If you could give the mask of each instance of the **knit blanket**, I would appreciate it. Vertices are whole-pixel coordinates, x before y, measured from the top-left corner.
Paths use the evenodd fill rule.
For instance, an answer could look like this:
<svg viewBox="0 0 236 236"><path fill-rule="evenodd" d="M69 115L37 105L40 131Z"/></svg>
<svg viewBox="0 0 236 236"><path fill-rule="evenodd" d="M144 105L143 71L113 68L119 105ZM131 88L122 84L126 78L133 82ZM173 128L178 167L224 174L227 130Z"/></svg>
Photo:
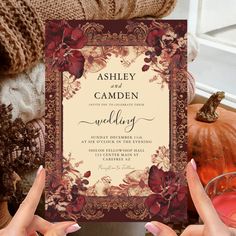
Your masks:
<svg viewBox="0 0 236 236"><path fill-rule="evenodd" d="M20 118L26 123L34 119L40 118L44 115L45 109L45 67L43 63L38 63L37 65L30 69L22 73L18 74L14 76L0 76L0 102L6 105L12 105L13 110L12 111L12 119Z"/></svg>
<svg viewBox="0 0 236 236"><path fill-rule="evenodd" d="M43 41L44 30L43 23L39 16L36 12L34 8L25 0L1 0L0 3L0 74L15 74L19 73L32 66L43 56L43 51L44 39Z"/></svg>
<svg viewBox="0 0 236 236"><path fill-rule="evenodd" d="M22 72L36 64L43 56L44 36L44 22L48 19L82 19L86 20L93 19L125 19L149 16L159 18L169 14L174 7L177 0L91 0L65 0L61 1L55 0L0 0L0 74L17 74Z"/></svg>

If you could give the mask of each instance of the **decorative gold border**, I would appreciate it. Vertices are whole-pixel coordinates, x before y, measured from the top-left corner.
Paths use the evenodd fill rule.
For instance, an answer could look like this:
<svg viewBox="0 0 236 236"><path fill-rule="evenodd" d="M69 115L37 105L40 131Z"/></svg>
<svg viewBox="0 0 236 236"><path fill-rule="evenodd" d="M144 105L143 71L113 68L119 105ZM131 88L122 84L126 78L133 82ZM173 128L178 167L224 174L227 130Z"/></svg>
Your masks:
<svg viewBox="0 0 236 236"><path fill-rule="evenodd" d="M137 45L137 46L141 45L145 45L146 37L148 30L148 26L142 22L133 22L125 26L126 32L115 32L105 31L105 29L104 24L92 22L86 22L81 28L87 37L88 41L87 44L88 46L93 45L98 45L96 46L103 45L103 46L110 45Z"/></svg>

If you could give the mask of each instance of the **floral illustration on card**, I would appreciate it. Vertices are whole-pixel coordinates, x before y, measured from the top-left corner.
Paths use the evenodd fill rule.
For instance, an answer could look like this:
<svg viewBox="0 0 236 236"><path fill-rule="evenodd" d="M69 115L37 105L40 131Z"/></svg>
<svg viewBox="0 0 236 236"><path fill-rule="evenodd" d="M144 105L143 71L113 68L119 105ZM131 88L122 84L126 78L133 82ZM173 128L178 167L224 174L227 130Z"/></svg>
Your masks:
<svg viewBox="0 0 236 236"><path fill-rule="evenodd" d="M147 47L133 46L99 46L101 47L95 46L91 46L89 47L85 47L83 50L83 54L85 58L84 74L85 78L88 72L93 73L100 71L106 67L109 60L111 56L114 56L120 59L121 65L125 67L129 67L132 63L135 63L135 60L147 50Z"/></svg>
<svg viewBox="0 0 236 236"><path fill-rule="evenodd" d="M179 217L183 217L185 210L186 194L187 188L182 181L180 176L176 175L173 171L164 171L156 166L155 165L151 167L148 180L148 184L153 193L148 196L145 201L145 204L151 214L158 217L163 218L168 217L167 215L177 218Z"/></svg>
<svg viewBox="0 0 236 236"><path fill-rule="evenodd" d="M170 162L169 149L164 146L160 146L152 156L151 158L154 165L150 168L148 179L148 185L152 192L146 199L145 202L146 207L148 208L151 215L157 216L165 218L171 211L172 217L176 218L181 217L185 209L185 205L183 204L186 200L186 194L187 188L185 184L182 180L181 176L175 175L177 174L170 170Z"/></svg>
<svg viewBox="0 0 236 236"><path fill-rule="evenodd" d="M186 55L187 39L186 28L182 25L179 26L177 30L175 30L167 25L162 23L154 22L147 35L146 42L148 46L150 46L149 50L145 52L146 57L144 59L145 64L143 65L142 70L145 71L152 69L158 74L152 78L150 78L149 82L156 82L163 87L166 83L168 84L170 80L171 73L173 73L173 68L186 69L187 53Z"/></svg>
<svg viewBox="0 0 236 236"><path fill-rule="evenodd" d="M123 182L117 186L112 186L110 190L110 194L112 195L127 196L146 196L151 193L148 185L148 177L149 169L148 167L143 170L135 170L129 173L127 173L123 179Z"/></svg>
<svg viewBox="0 0 236 236"><path fill-rule="evenodd" d="M66 73L65 73L63 77L63 97L67 99L69 99L73 97L77 92L78 91L80 90L81 86L81 82L79 80L75 80L70 74Z"/></svg>
<svg viewBox="0 0 236 236"><path fill-rule="evenodd" d="M57 22L59 21L50 21L47 26L46 31L47 38L45 44L46 50L46 57L51 60L51 66L56 67L58 71L62 72L66 71L73 75L75 79L79 79L82 76L84 68L84 63L85 59L80 49L84 47L87 41L87 39L82 30L79 26L74 27L65 21Z"/></svg>
<svg viewBox="0 0 236 236"><path fill-rule="evenodd" d="M86 193L89 182L89 178L91 174L91 171L87 171L84 173L82 173L78 170L79 166L83 164L83 160L72 164L73 157L69 154L67 158L63 157L63 168L62 179L56 178L53 171L48 173L48 179L50 179L49 186L50 190L47 194L46 204L46 209L48 213L48 217L54 217L58 215L62 215L67 212L72 219L74 215L80 214L84 207L86 203L85 193Z"/></svg>
<svg viewBox="0 0 236 236"><path fill-rule="evenodd" d="M87 171L83 174L78 170L83 161L75 162L70 152L67 158L63 158L63 173L62 178L60 181L56 179L52 172L49 174L50 178L50 190L47 195L46 206L47 214L51 215L47 217L53 217L53 215L60 215L63 217L66 213L72 219L76 219L79 215L83 214L83 209L86 205L86 197L97 197L122 196L126 197L130 196L141 197L145 197L144 205L147 207L150 215L159 215L159 217L166 217L171 211L172 217L181 217L184 211L181 207L186 199L185 193L186 191L186 187L182 182L181 178L172 171L170 170L169 149L161 145L151 157L151 160L154 165L143 170L135 170L125 175L123 181L124 182L117 186L112 185L112 180L110 176L105 176L92 185L88 182L91 175L91 171Z"/></svg>
<svg viewBox="0 0 236 236"><path fill-rule="evenodd" d="M170 169L170 161L169 150L168 148L164 146L160 146L156 151L156 153L152 155L152 163L156 165L156 166L164 171L169 171Z"/></svg>

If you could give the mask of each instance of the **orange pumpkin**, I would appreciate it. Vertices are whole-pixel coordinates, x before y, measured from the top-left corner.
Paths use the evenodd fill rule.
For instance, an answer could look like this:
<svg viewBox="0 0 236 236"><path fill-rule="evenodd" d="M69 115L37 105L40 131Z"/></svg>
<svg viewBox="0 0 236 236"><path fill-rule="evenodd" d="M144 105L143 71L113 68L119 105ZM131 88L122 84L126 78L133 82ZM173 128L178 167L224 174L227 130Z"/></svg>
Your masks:
<svg viewBox="0 0 236 236"><path fill-rule="evenodd" d="M197 164L198 173L204 185L205 185L213 178L223 173L227 172L236 171L236 113L225 109L218 106L224 97L224 92L218 92L213 94L204 105L198 104L189 105L188 110L188 155L189 159L194 158Z"/></svg>

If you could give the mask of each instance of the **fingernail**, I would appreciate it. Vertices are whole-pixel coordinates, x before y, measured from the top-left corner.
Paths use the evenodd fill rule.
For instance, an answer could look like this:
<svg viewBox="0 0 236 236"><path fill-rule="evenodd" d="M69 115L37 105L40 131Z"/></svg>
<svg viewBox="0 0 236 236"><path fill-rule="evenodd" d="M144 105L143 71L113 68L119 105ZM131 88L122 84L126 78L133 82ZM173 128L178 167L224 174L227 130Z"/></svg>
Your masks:
<svg viewBox="0 0 236 236"><path fill-rule="evenodd" d="M190 159L192 160L190 161L192 165L192 167L195 169L193 170L197 170L197 168L196 163L194 159Z"/></svg>
<svg viewBox="0 0 236 236"><path fill-rule="evenodd" d="M72 233L77 231L82 228L77 224L74 224L70 226L66 229L66 233Z"/></svg>
<svg viewBox="0 0 236 236"><path fill-rule="evenodd" d="M43 167L44 166L40 165L37 172L37 176L39 176L39 175L43 169Z"/></svg>
<svg viewBox="0 0 236 236"><path fill-rule="evenodd" d="M147 230L148 231L154 235L154 236L158 236L159 232L160 234L160 229L156 226L153 224L149 222L149 223L146 224L145 227Z"/></svg>

